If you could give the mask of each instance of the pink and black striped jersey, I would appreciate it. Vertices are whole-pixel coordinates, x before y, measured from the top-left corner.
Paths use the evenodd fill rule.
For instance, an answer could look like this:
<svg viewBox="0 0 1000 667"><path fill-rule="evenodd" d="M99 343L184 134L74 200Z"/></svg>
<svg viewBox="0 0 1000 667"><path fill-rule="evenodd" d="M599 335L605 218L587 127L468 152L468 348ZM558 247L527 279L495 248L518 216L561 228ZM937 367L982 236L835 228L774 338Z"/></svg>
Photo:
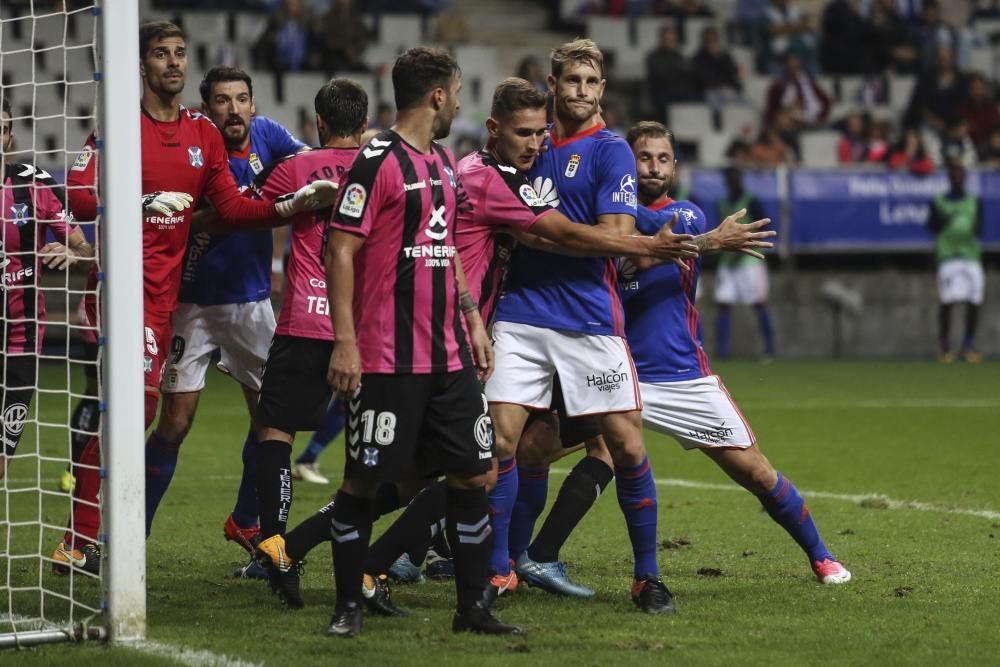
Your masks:
<svg viewBox="0 0 1000 667"><path fill-rule="evenodd" d="M541 217L555 210L539 198L523 173L511 166L499 163L495 157L485 150L466 155L458 164L458 178L468 199L459 206L456 243L470 292L477 301L484 322L491 323L500 288L512 247L510 236L497 239L495 234L507 229L523 231L528 229Z"/></svg>
<svg viewBox="0 0 1000 667"><path fill-rule="evenodd" d="M291 221L291 250L288 264L286 289L276 328L278 334L333 341L334 336L327 297L325 268L323 262L324 243L329 209L295 215ZM311 182L322 179L336 181L347 171L357 152L357 148L320 148L294 155L279 161L268 171L260 174L256 188L265 199L275 199L286 193L295 191Z"/></svg>
<svg viewBox="0 0 1000 667"><path fill-rule="evenodd" d="M429 154L423 154L389 129L372 138L357 155L348 173L340 180L340 192L330 223L331 228L365 236L365 243L355 256L354 317L363 373L396 374L423 374L456 371L472 365L466 322L460 309L454 264L456 254L455 231L458 207L465 195L458 184L452 152L434 142Z"/></svg>
<svg viewBox="0 0 1000 667"><path fill-rule="evenodd" d="M36 252L46 244L46 231L51 230L56 239L65 244L69 231L62 203L52 190L58 185L47 173L29 164L6 164L4 181L0 186L0 219L2 223L2 286L4 294L3 326L5 331L4 352L10 354L37 353L40 349L44 331L45 309L42 291L37 288L41 264Z"/></svg>

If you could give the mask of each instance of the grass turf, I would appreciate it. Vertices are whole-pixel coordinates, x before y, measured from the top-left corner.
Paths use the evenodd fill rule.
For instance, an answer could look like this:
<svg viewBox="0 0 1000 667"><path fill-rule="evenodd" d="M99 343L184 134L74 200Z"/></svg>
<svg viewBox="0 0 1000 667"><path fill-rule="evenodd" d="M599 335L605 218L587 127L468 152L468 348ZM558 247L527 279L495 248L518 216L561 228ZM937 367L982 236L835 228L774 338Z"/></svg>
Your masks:
<svg viewBox="0 0 1000 667"><path fill-rule="evenodd" d="M370 664L559 664L592 665L679 662L686 665L861 664L996 664L995 619L1000 613L1000 519L946 511L965 508L1000 511L1000 444L1000 378L996 364L945 366L927 363L816 363L718 364L718 370L754 428L764 453L804 494L828 546L853 570L856 580L843 587L819 587L799 549L747 493L730 484L706 457L649 432L647 444L659 485L659 561L680 610L675 617L647 617L637 613L627 595L632 554L613 492L605 493L562 551L574 578L598 591L595 601L563 600L523 587L498 603L498 615L527 629L524 638L475 638L450 633L451 583L393 587L394 599L411 614L403 619L366 618L364 636L351 642L324 637L333 602L329 547L318 548L309 559L303 583L306 610L284 612L262 583L230 578L243 553L221 539L221 526L234 498L246 420L238 390L223 378L213 377L148 543L148 635L154 642L265 665L317 665L350 660ZM177 664L170 659L123 649L91 645L43 647L0 655L21 665ZM11 519L40 514L56 527L65 519L66 500L27 493L10 494ZM59 464L20 459L12 463L12 488L38 476L48 489L54 486ZM323 504L335 488L297 483L292 524ZM58 540L58 531L15 528L12 542L30 552L41 539L46 554ZM325 473L337 480L343 451L340 439L321 458ZM54 423L65 416L65 397L41 397L41 411ZM75 578L78 595L97 601L97 583ZM38 574L20 560L12 570L15 583ZM204 654L188 653L187 664L214 664ZM925 509L895 506L891 500L926 502ZM46 585L65 588L66 580L46 578ZM550 501L563 476L552 475ZM572 457L555 465L565 471L576 461Z"/></svg>

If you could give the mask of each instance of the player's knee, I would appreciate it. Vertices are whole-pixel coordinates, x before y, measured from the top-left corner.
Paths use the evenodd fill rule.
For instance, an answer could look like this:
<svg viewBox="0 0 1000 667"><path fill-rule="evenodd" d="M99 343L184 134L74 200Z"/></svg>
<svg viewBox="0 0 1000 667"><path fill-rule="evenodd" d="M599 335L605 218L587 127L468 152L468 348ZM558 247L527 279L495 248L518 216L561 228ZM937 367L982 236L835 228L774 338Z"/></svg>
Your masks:
<svg viewBox="0 0 1000 667"><path fill-rule="evenodd" d="M482 488L486 486L488 477L488 473L469 474L449 473L447 476L447 485L453 488L464 489L471 489Z"/></svg>
<svg viewBox="0 0 1000 667"><path fill-rule="evenodd" d="M350 479L345 478L341 485L340 490L349 495L361 498L368 498L373 499L376 494L378 483L373 481L366 480Z"/></svg>

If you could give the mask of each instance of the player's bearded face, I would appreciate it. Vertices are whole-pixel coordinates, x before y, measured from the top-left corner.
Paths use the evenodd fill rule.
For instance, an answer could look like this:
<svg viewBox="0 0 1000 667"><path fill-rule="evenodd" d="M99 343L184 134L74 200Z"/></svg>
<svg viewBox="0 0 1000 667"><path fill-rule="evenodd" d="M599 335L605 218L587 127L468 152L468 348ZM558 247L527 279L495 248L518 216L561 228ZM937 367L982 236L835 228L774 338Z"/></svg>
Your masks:
<svg viewBox="0 0 1000 667"><path fill-rule="evenodd" d="M605 81L596 67L589 62L581 61L571 61L565 63L558 79L549 76L549 84L555 98L555 110L558 117L566 121L577 122L586 121L598 113L599 105L605 86Z"/></svg>
<svg viewBox="0 0 1000 667"><path fill-rule="evenodd" d="M255 111L255 107L247 83L243 81L226 81L213 84L210 98L205 108L205 112L222 133L227 147L243 148L248 136L250 124Z"/></svg>
<svg viewBox="0 0 1000 667"><path fill-rule="evenodd" d="M461 80L458 74L454 74L445 92L445 96L443 101L438 109L434 120L433 133L434 139L441 139L446 137L450 134L450 130L453 120L457 116L460 106L459 93L462 87Z"/></svg>
<svg viewBox="0 0 1000 667"><path fill-rule="evenodd" d="M152 41L142 62L141 71L147 86L155 93L161 95L179 95L183 90L185 83L187 64L186 46L184 40L179 37L169 37Z"/></svg>
<svg viewBox="0 0 1000 667"><path fill-rule="evenodd" d="M501 161L524 172L531 168L539 153L545 137L547 127L545 109L539 109L522 109L515 112L508 118L497 124L495 146L497 155Z"/></svg>
<svg viewBox="0 0 1000 667"><path fill-rule="evenodd" d="M639 194L641 199L649 204L668 192L673 183L676 162L672 145L666 137L642 137L635 142L633 150L636 156L636 167L639 184Z"/></svg>

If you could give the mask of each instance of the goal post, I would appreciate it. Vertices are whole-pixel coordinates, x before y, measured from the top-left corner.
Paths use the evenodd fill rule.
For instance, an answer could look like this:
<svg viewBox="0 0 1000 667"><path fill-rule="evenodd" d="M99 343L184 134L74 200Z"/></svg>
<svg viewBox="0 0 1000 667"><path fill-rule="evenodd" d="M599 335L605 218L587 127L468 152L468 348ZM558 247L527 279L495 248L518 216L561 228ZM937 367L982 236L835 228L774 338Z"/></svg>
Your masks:
<svg viewBox="0 0 1000 667"><path fill-rule="evenodd" d="M143 264L141 192L140 116L138 108L141 92L138 70L138 0L105 0L100 14L103 73L100 100L105 159L101 159L103 182L103 235L105 366L106 401L103 464L105 469L103 527L107 541L103 583L107 605L107 626L111 641L136 641L146 638L146 596L144 407L141 343L143 339Z"/></svg>
<svg viewBox="0 0 1000 667"><path fill-rule="evenodd" d="M12 232L21 239L21 246L1 246L0 265L6 267L12 258L20 258L22 269L16 276L3 272L0 328L5 335L0 364L0 432L5 442L14 427L21 439L13 455L5 457L6 474L0 475L0 664L6 649L89 639L134 642L146 639L146 590L143 341L143 246L138 55L139 0L78 0L56 5L38 0L13 3L0 2L0 94L11 107L15 142L4 146L3 162L18 165L16 180L0 182L0 193L5 197L0 219L5 241ZM84 288L83 272L34 270L33 225L52 241L51 224L39 203L46 189L69 209L67 191L60 185L79 158L87 132L96 128L98 218L74 221L91 239L97 252L98 284ZM62 541L73 504L70 473L78 470L78 438L98 437L101 453L100 528L97 540L102 554L99 576L66 566ZM35 371L29 406L18 405L16 425L11 418L9 389L25 389L23 380L11 376L9 360L13 354L29 355ZM43 336L39 351L8 347L7 331L26 322ZM75 310L82 297L97 296L102 309L95 324L79 320ZM13 311L7 299L12 290L24 290L24 303L35 303L35 292L42 296L47 310ZM101 416L85 428L75 421L74 407L90 396ZM97 358L81 356L81 333L96 340ZM83 368L97 369L97 389L82 389ZM9 206L13 196L19 197L16 211Z"/></svg>

